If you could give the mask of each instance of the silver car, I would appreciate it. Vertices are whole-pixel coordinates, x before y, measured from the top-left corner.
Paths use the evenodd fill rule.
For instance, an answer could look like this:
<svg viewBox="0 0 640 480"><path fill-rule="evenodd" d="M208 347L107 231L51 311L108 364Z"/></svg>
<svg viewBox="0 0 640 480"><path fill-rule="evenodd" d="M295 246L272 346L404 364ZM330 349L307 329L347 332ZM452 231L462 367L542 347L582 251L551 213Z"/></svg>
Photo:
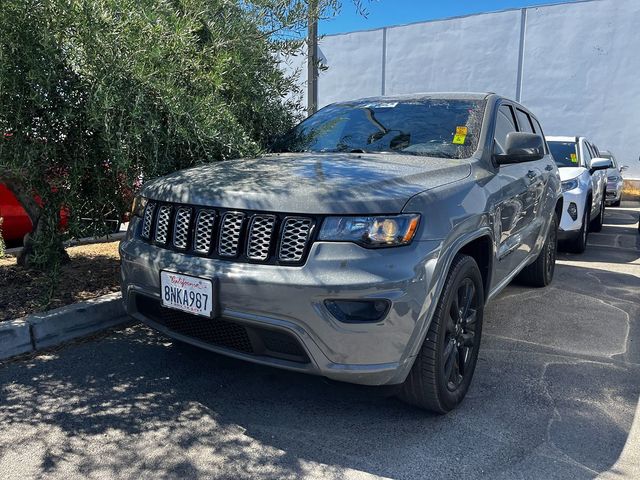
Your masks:
<svg viewBox="0 0 640 480"><path fill-rule="evenodd" d="M558 220L562 210L560 178L536 118L523 106L494 94L427 94L367 99L330 105L304 121L274 147L274 153L259 158L227 161L180 171L147 183L135 201L127 235L121 244L123 298L129 314L172 338L213 351L254 362L366 385L397 385L398 396L411 403L444 414L463 400L472 378L480 344L484 306L517 275L533 287L550 284L555 266Z"/></svg>
<svg viewBox="0 0 640 480"><path fill-rule="evenodd" d="M605 150L600 150L600 156L611 160L612 167L607 170L606 201L607 205L615 206L620 206L624 182L621 173L629 167L625 166L619 166L618 162L613 154L609 151Z"/></svg>

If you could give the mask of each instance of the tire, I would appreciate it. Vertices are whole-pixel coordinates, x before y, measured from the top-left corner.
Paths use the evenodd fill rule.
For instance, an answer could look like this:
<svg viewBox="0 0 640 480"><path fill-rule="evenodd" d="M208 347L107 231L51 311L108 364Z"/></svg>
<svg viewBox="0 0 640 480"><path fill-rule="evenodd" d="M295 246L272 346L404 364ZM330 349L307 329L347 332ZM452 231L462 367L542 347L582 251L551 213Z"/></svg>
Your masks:
<svg viewBox="0 0 640 480"><path fill-rule="evenodd" d="M408 376L400 388L399 397L409 404L441 414L446 413L456 407L464 398L471 382L477 361L481 337L484 302L484 287L479 269L474 259L466 255L458 254L454 259L448 274L427 334ZM462 309L457 306L465 304Z"/></svg>
<svg viewBox="0 0 640 480"><path fill-rule="evenodd" d="M534 262L523 269L518 278L522 283L534 287L546 287L551 283L554 273L557 254L558 234L558 215L554 213L546 240L538 256Z"/></svg>
<svg viewBox="0 0 640 480"><path fill-rule="evenodd" d="M621 204L621 199L619 199L615 201L610 205L613 207L619 207Z"/></svg>
<svg viewBox="0 0 640 480"><path fill-rule="evenodd" d="M603 198L601 203L600 210L598 215L590 224L589 230L595 232L600 232L602 229L604 220L605 208L605 204L604 193Z"/></svg>
<svg viewBox="0 0 640 480"><path fill-rule="evenodd" d="M565 249L570 252L580 254L584 252L586 248L589 230L590 208L591 202L591 198L587 198L585 205L583 214L582 225L578 233L577 237L566 242Z"/></svg>

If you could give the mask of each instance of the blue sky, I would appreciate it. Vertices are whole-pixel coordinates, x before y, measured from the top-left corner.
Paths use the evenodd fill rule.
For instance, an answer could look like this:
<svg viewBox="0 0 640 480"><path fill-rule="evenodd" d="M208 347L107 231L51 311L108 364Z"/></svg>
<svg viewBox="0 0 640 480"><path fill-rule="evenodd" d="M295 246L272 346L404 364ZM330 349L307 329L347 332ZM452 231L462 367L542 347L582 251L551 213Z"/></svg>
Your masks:
<svg viewBox="0 0 640 480"><path fill-rule="evenodd" d="M351 0L343 0L342 12L335 18L319 22L319 33L323 35L378 28L386 26L410 23L492 11L553 3L563 3L556 0L537 1L533 0L370 0L362 0L368 11L369 15L366 19L357 13Z"/></svg>

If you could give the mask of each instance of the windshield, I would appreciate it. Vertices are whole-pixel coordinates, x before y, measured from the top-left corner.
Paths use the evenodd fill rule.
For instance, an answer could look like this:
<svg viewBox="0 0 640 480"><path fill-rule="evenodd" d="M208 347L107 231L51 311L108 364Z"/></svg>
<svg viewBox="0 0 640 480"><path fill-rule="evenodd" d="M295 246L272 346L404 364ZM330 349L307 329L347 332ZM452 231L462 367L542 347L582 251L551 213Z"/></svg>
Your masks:
<svg viewBox="0 0 640 480"><path fill-rule="evenodd" d="M484 110L485 100L422 99L415 100L367 102L331 105L322 109L297 126L282 140L275 145L274 151L309 152L332 152L375 153L388 152L446 158L468 158L476 151Z"/></svg>
<svg viewBox="0 0 640 480"><path fill-rule="evenodd" d="M555 162L558 167L580 167L580 161L575 142L571 142L549 141L548 144Z"/></svg>

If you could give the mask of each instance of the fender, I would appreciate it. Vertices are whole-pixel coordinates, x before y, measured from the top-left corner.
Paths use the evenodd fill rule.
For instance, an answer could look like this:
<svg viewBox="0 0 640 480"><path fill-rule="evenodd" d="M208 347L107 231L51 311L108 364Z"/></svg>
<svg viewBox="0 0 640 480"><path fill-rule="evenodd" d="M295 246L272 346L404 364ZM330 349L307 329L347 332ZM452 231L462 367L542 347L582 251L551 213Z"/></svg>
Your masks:
<svg viewBox="0 0 640 480"><path fill-rule="evenodd" d="M399 383L403 382L413 365L429 329L434 312L439 300L450 268L454 258L464 246L481 237L487 236L491 239L492 251L492 263L489 273L489 286L493 271L493 267L496 254L495 240L492 229L488 225L488 213L483 215L486 225L477 230L457 238L442 251L447 239L442 241L436 263L432 271L425 273L432 278L431 287L416 326L416 334L412 336L412 340L405 350L406 355L400 362L402 366L395 379ZM485 304L490 296L486 295Z"/></svg>

